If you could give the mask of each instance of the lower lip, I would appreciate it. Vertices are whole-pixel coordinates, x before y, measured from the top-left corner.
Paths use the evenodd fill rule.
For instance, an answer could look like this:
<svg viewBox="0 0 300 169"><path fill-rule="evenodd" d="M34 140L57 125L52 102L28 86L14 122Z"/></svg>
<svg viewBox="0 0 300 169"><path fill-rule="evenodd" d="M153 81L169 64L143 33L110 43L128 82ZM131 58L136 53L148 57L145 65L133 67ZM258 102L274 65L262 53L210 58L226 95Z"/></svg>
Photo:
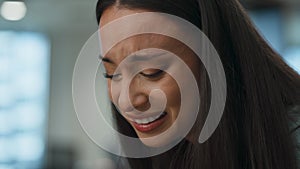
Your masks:
<svg viewBox="0 0 300 169"><path fill-rule="evenodd" d="M163 124L166 119L166 115L162 116L164 117L161 117L158 119L150 123L146 124L139 124L135 122L133 122L134 127L139 131L142 132L148 132L153 130L157 128Z"/></svg>

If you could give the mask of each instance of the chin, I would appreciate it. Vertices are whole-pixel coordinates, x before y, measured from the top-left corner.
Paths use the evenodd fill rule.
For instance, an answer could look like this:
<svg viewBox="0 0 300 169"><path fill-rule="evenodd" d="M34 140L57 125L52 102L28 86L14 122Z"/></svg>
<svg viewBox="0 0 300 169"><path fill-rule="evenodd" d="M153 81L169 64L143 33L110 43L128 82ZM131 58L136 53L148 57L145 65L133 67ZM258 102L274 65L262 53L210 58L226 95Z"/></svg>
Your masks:
<svg viewBox="0 0 300 169"><path fill-rule="evenodd" d="M137 132L137 134L142 143L147 146L150 147L156 148L163 147L168 146L166 147L171 147L175 146L172 144L175 144L181 141L184 137L180 137L178 134L178 130L176 130L176 127L171 127L173 128L167 128L168 130L162 132L155 135L153 134L148 134Z"/></svg>
<svg viewBox="0 0 300 169"><path fill-rule="evenodd" d="M140 138L141 142L145 145L149 147L157 148L169 145L170 144L170 140L155 139L147 138Z"/></svg>

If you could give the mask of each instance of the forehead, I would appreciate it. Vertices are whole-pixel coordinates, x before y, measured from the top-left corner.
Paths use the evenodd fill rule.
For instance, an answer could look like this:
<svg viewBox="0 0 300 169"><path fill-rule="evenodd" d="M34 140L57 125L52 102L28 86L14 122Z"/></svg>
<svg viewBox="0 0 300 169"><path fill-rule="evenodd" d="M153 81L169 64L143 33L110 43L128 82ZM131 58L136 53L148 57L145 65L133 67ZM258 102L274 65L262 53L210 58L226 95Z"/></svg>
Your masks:
<svg viewBox="0 0 300 169"><path fill-rule="evenodd" d="M101 43L103 51L104 57L108 57L111 59L118 59L120 61L134 52L147 48L157 48L166 50L171 52L178 56L184 60L191 57L194 53L190 51L188 47L181 42L170 37L164 35L158 34L150 34L152 33L145 34L135 35L125 39L117 43L118 44L111 43L118 37L117 34L122 36L122 34L133 29L143 29L144 25L139 24L140 23L146 23L146 25L149 23L159 23L156 25L149 25L152 27L161 27L161 22L168 23L168 28L164 28L165 30L168 29L169 32L178 33L181 31L177 24L171 20L167 18L161 17L159 18L151 16L146 19L144 17L142 22L134 20L130 21L132 24L127 22L122 24L116 27L108 27L111 29L106 29L101 35ZM140 13L147 12L151 12L151 11L140 9L129 9L122 7L112 6L103 11L99 24L101 31L109 23L119 19L125 16ZM111 48L108 47L113 44L115 45ZM137 28L136 25L142 26ZM188 55L189 57L184 57ZM139 22L136 24L134 23Z"/></svg>
<svg viewBox="0 0 300 169"><path fill-rule="evenodd" d="M121 41L117 44L106 53L104 57L108 57L110 58L114 57L120 59L131 54L132 53L145 48L158 48L167 50L171 51L175 49L180 50L181 43L180 43L172 38L163 35L153 34L149 34L136 35ZM138 9L129 9L122 7L112 6L104 10L99 25L101 30L105 25L118 19L125 16L144 12L149 12L148 10ZM102 42L103 47L108 41L112 40L108 38L104 38ZM115 31L126 31L124 27L119 28L118 26ZM178 51L172 51L175 53ZM110 31L111 34L113 31Z"/></svg>
<svg viewBox="0 0 300 169"><path fill-rule="evenodd" d="M150 48L156 48L161 49L172 52L178 54L180 54L183 49L184 51L184 45L178 41L169 37L163 36L165 35L149 34L144 34L142 35L137 35L126 39L120 42L108 51L104 57L106 57L117 60L121 60L135 52L145 49Z"/></svg>

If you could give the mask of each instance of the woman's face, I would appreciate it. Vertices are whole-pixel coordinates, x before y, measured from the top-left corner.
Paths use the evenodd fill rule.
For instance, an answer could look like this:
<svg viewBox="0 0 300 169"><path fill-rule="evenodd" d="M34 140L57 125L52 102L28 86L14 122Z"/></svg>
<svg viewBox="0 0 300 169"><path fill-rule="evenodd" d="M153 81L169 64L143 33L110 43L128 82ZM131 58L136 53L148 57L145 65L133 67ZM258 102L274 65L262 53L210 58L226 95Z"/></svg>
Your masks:
<svg viewBox="0 0 300 169"><path fill-rule="evenodd" d="M109 95L111 100L123 116L133 128L137 134L139 138L145 138L155 136L167 130L173 124L177 117L182 103L180 91L176 81L168 72L180 72L180 67L167 58L168 53L158 50L141 50L143 49L156 48L172 52L178 56L186 63L195 75L199 66L199 61L187 47L181 43L169 37L156 34L144 34L127 38L116 45L102 58L106 72L106 76L108 84ZM145 12L145 10L136 10L112 7L104 11L100 21L100 28L118 18L128 15L141 12ZM150 97L150 92L157 89L165 93L166 104L163 111L149 111L151 106L150 102L150 98L157 101L161 96L153 94ZM140 68L140 71L130 79L130 72L135 68ZM128 57L136 57L125 64L120 64ZM153 144L145 141L145 145L154 146ZM130 81L128 89L126 86L126 81ZM137 115L138 111L142 116Z"/></svg>

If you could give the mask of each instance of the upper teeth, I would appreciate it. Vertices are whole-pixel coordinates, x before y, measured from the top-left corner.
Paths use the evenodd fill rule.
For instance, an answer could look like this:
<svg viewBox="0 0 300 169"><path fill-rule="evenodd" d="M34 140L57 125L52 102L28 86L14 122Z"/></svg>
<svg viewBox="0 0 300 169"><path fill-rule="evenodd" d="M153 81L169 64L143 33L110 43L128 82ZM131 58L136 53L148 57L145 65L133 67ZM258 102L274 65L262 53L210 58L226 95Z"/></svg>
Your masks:
<svg viewBox="0 0 300 169"><path fill-rule="evenodd" d="M133 121L139 124L145 124L150 123L158 119L159 117L160 119L161 114L162 116L164 112L160 113L159 115L152 117L145 118L141 119L133 119Z"/></svg>

